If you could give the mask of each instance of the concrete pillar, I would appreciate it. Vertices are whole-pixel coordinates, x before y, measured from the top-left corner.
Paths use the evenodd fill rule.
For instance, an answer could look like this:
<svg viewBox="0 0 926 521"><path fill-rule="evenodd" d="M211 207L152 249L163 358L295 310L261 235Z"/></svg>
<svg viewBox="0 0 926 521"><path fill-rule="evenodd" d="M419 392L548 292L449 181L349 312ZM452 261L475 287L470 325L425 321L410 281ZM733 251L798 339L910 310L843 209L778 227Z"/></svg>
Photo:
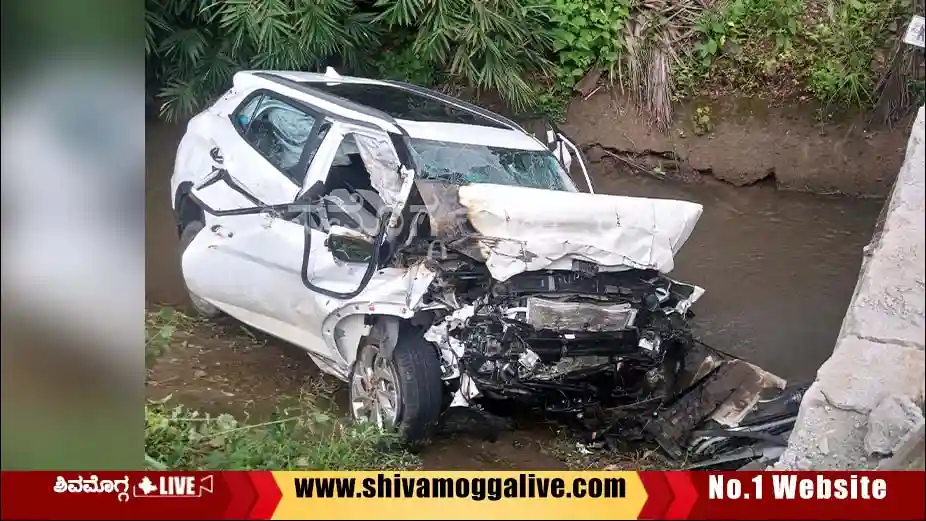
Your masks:
<svg viewBox="0 0 926 521"><path fill-rule="evenodd" d="M905 159L872 240L866 248L857 286L848 308L833 354L818 371L816 380L803 399L798 419L787 448L775 468L791 470L818 470L896 468L924 468L924 373L926 369L925 332L926 285L924 281L924 245L926 241L924 197L926 180L924 110L921 106L911 132Z"/></svg>

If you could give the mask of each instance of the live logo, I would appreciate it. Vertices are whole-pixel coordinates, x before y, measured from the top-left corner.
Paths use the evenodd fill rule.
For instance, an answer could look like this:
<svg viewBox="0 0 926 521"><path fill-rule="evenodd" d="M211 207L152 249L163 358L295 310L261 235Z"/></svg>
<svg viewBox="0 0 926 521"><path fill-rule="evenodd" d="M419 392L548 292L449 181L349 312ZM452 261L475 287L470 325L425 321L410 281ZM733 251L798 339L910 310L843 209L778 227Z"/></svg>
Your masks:
<svg viewBox="0 0 926 521"><path fill-rule="evenodd" d="M192 496L197 495L197 490L194 476L160 476L159 491L161 495L183 495Z"/></svg>
<svg viewBox="0 0 926 521"><path fill-rule="evenodd" d="M138 489L147 497L200 497L203 492L212 492L212 475L199 479L195 476L189 476L163 475L157 477L155 482L147 476L142 479L138 485Z"/></svg>

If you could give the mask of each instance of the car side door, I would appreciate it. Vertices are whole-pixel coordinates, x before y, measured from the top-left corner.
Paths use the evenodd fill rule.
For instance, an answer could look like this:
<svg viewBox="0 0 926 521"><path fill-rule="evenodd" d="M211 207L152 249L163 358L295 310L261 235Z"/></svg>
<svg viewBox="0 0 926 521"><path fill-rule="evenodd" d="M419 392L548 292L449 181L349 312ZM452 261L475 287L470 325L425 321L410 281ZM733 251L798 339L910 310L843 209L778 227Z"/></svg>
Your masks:
<svg viewBox="0 0 926 521"><path fill-rule="evenodd" d="M290 298L280 298L281 294L297 290L305 291L299 282L303 240L301 228L272 226L281 217L278 208L293 203L302 188L306 173L322 138L324 117L308 105L268 90L257 90L248 94L229 113L221 114L209 132L211 169L192 189L191 194L204 210L206 225L184 252L182 263L185 281L192 292L243 322L309 348L316 342L314 337L294 338L291 324L285 319Z"/></svg>

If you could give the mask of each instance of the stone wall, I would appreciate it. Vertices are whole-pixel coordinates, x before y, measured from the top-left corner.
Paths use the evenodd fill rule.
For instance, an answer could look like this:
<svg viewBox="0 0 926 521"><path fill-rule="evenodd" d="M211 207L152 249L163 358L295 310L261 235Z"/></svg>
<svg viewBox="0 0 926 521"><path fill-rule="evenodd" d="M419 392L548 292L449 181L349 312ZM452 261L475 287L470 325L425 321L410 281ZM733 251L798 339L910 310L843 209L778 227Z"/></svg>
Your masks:
<svg viewBox="0 0 926 521"><path fill-rule="evenodd" d="M816 380L805 396L789 446L775 468L798 470L832 469L924 468L924 374L926 359L924 348L926 293L924 282L924 211L926 165L924 161L924 108L920 109L909 138L905 158L872 241L866 249L858 283L850 303L832 356L818 371Z"/></svg>

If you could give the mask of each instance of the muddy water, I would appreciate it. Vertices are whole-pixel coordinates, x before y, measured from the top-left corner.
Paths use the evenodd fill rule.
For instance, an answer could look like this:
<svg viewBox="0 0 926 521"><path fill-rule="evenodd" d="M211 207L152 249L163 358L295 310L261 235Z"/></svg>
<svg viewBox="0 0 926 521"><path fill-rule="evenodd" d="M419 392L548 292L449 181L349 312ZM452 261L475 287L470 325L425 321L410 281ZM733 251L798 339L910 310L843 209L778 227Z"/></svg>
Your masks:
<svg viewBox="0 0 926 521"><path fill-rule="evenodd" d="M683 183L621 173L615 166L604 163L593 165L595 183L599 193L686 199L704 204L702 219L678 257L673 277L706 287L707 292L695 307L695 326L703 341L747 359L788 379L810 379L831 351L856 280L863 249L871 235L882 202L779 192L772 186L733 187L719 182ZM175 149L183 129L164 125L149 125L147 137L147 295L149 302L183 304L185 298L179 268L176 236L170 210L169 182ZM562 464L543 447L553 442L549 429L542 427L506 434L496 444L477 440L443 441L424 454L429 468L555 468ZM250 386L257 390L272 380L276 392L298 394L302 374L280 379L284 373L313 371L297 348L270 343L261 358L272 362L248 364L247 376L233 391L246 404ZM178 390L199 385L178 375L166 376ZM240 367L241 351L228 350L227 368ZM209 362L211 375L226 366L219 357ZM278 388L291 380L294 389ZM235 378L236 371L230 370L227 379Z"/></svg>
<svg viewBox="0 0 926 521"><path fill-rule="evenodd" d="M812 379L817 369L831 353L859 272L863 247L868 243L883 202L879 200L849 198L777 191L772 183L738 188L720 182L682 183L617 173L612 164L593 165L597 192L623 195L683 199L704 204L704 212L694 232L677 257L673 277L705 287L706 293L693 309L697 316L692 321L702 341L747 359L788 379Z"/></svg>

